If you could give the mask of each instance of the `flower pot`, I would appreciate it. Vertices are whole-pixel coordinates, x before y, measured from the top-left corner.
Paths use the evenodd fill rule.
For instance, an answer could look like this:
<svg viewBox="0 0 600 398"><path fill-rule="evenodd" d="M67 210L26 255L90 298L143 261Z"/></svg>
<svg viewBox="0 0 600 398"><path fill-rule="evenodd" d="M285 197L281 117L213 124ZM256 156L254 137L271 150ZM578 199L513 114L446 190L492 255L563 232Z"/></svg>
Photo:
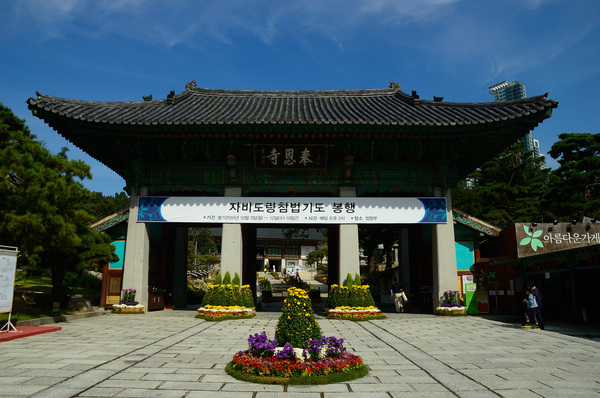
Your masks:
<svg viewBox="0 0 600 398"><path fill-rule="evenodd" d="M262 301L265 302L272 302L273 300L273 295L272 290L263 290L262 293Z"/></svg>
<svg viewBox="0 0 600 398"><path fill-rule="evenodd" d="M437 315L444 316L467 316L466 307L437 307L436 310Z"/></svg>
<svg viewBox="0 0 600 398"><path fill-rule="evenodd" d="M112 312L117 313L143 313L145 308L141 307L133 307L135 306L127 307L117 307L113 306L112 311Z"/></svg>

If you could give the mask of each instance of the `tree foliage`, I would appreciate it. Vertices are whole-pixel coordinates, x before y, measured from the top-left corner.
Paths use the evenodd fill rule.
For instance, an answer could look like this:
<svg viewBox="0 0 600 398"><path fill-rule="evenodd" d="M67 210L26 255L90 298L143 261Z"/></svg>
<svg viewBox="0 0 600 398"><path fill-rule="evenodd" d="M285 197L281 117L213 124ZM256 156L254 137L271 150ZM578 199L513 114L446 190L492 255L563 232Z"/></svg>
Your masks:
<svg viewBox="0 0 600 398"><path fill-rule="evenodd" d="M561 165L555 170L542 168L539 161L523 150L522 143L515 144L471 174L462 186L457 189L453 196L453 206L494 225L504 228L516 222L582 221L583 216L598 219L600 215L600 134L580 133L563 133L548 153Z"/></svg>
<svg viewBox="0 0 600 398"><path fill-rule="evenodd" d="M95 220L99 220L125 209L129 208L130 202L130 197L124 192L116 193L111 196L106 196L100 192L93 192L91 196L91 200L86 204L84 208L89 214L93 216Z"/></svg>
<svg viewBox="0 0 600 398"><path fill-rule="evenodd" d="M559 135L559 140L552 147L549 153L553 158L557 160L560 166L552 172L553 178L549 193L551 208L557 219L562 221L581 220L582 216L587 216L591 218L600 218L600 134L580 133L564 133Z"/></svg>
<svg viewBox="0 0 600 398"><path fill-rule="evenodd" d="M494 225L503 228L518 222L541 221L552 217L549 212L545 200L548 190L549 177L548 169L542 167L541 160L533 157L530 152L524 151L524 143L520 142L513 145L499 155L484 164L467 178L466 182L456 190L453 196L453 206Z"/></svg>
<svg viewBox="0 0 600 398"><path fill-rule="evenodd" d="M359 234L360 246L367 255L368 256L367 260L369 268L369 272L374 272L380 263L386 263L386 269L391 269L393 264L393 245L398 241L398 230L395 226L379 225L377 226L365 226L359 227ZM383 245L383 250L380 254L379 245Z"/></svg>
<svg viewBox="0 0 600 398"><path fill-rule="evenodd" d="M307 254L307 258L306 260L309 265L316 264L318 265L316 266L322 266L323 264L324 259L327 258L328 254L328 247L326 244L316 250L312 251Z"/></svg>
<svg viewBox="0 0 600 398"><path fill-rule="evenodd" d="M23 120L19 119L7 108L0 104L0 200L2 204L0 211L0 244L20 247L19 265L23 267L51 269L53 286L53 301L60 301L63 295L63 282L67 271L75 271L83 267L86 261L118 260L108 237L98 233L88 226L95 218L85 209L93 197L91 192L84 188L80 181L91 177L90 167L80 160L68 160L66 147L55 155L51 154L28 129Z"/></svg>
<svg viewBox="0 0 600 398"><path fill-rule="evenodd" d="M213 254L216 251L217 247L210 228L198 228L194 227L188 229L188 270L193 270L198 269L208 271L220 262L220 257Z"/></svg>

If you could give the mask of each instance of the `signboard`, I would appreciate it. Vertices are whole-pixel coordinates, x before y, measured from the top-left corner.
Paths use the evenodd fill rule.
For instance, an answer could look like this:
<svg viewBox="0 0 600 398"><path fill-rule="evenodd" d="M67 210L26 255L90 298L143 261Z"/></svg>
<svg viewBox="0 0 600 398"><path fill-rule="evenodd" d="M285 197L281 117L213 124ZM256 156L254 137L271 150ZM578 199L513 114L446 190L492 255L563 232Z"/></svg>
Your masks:
<svg viewBox="0 0 600 398"><path fill-rule="evenodd" d="M324 170L327 166L327 145L281 145L255 145L254 150L255 168L258 170L284 170L293 171Z"/></svg>
<svg viewBox="0 0 600 398"><path fill-rule="evenodd" d="M478 314L477 291L475 283L465 283L465 306L467 309L467 314Z"/></svg>
<svg viewBox="0 0 600 398"><path fill-rule="evenodd" d="M551 223L527 224L516 224L515 229L517 245L518 258L548 253L573 249L600 244L600 223L594 222L588 222L586 223L559 223L555 224Z"/></svg>
<svg viewBox="0 0 600 398"><path fill-rule="evenodd" d="M444 198L358 198L348 197L326 198L268 197L262 198L242 197L139 197L137 222L211 223L314 224L415 224L420 223L441 224L447 222L446 202Z"/></svg>
<svg viewBox="0 0 600 398"><path fill-rule="evenodd" d="M11 312L13 303L15 275L16 271L17 256L18 252L16 248L0 246L0 313Z"/></svg>

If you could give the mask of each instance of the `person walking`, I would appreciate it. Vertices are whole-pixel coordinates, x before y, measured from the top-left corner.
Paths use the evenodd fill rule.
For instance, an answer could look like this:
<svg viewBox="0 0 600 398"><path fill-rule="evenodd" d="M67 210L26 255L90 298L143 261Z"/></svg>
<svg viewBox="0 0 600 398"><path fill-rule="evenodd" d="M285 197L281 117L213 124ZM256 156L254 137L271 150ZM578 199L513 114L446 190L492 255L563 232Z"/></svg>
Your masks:
<svg viewBox="0 0 600 398"><path fill-rule="evenodd" d="M525 290L525 298L522 302L526 303L525 320L525 322L522 327L531 328L532 326L530 322L532 318L535 323L534 329L540 329L539 326L538 316L539 312L538 306L535 297L529 290Z"/></svg>
<svg viewBox="0 0 600 398"><path fill-rule="evenodd" d="M544 300L541 291L537 288L533 282L529 282L527 287L529 291L534 297L537 304L537 310L535 311L538 318L538 324L540 329L544 330L545 328L542 311L543 313Z"/></svg>
<svg viewBox="0 0 600 398"><path fill-rule="evenodd" d="M394 278L394 283L391 287L391 294L393 301L394 299L395 307L397 313L404 312L404 304L406 303L407 299L406 295L405 295L402 283L397 279L399 278Z"/></svg>

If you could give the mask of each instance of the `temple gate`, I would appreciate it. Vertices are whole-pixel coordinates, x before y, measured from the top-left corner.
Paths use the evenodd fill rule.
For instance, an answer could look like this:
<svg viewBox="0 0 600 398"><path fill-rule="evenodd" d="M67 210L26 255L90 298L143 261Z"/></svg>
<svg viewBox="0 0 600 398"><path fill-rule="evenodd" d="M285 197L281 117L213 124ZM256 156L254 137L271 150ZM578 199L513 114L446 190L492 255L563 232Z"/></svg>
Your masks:
<svg viewBox="0 0 600 398"><path fill-rule="evenodd" d="M439 96L430 101L421 100L416 92L408 95L393 81L387 89L311 91L253 91L201 89L192 80L179 95L173 91L164 99L154 100L149 96L138 102L99 102L64 99L40 94L28 100L30 110L72 143L103 163L125 179L131 199L123 272L123 286L141 292L140 302L147 306L149 279L153 261L169 262L175 302L183 305L182 291L185 287L185 265L186 224L222 224L222 271L238 272L244 284L255 278L247 247L256 239L248 225L252 223L326 225L330 227L330 280L340 284L347 273L356 274L359 269L358 226L364 223L406 225L425 223L431 224L431 253L434 307L444 290L456 290L456 274L451 189L475 169L532 130L552 113L557 104L544 95L510 102L476 103L447 103ZM286 214L265 208L267 204L322 204L327 217L337 217L350 205L361 211L362 219L319 219L320 214L303 214L316 219L285 218ZM198 215L223 218L194 218L186 211L175 220L149 220L148 204L158 198L165 198L157 214L174 209L198 207ZM259 214L243 213L244 218L231 216L232 203L253 208L259 204L265 215L276 214L284 219L250 219ZM170 243L159 243L151 234L153 224L161 221ZM154 260L150 250L152 245L171 248L174 253L164 259L164 249ZM420 218L404 214L402 209L415 207L424 212ZM228 209L223 214L214 212L211 201ZM437 218L427 220L426 215L435 214ZM369 204L378 210L368 212Z"/></svg>

